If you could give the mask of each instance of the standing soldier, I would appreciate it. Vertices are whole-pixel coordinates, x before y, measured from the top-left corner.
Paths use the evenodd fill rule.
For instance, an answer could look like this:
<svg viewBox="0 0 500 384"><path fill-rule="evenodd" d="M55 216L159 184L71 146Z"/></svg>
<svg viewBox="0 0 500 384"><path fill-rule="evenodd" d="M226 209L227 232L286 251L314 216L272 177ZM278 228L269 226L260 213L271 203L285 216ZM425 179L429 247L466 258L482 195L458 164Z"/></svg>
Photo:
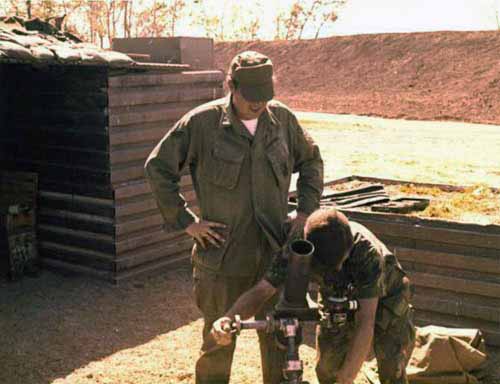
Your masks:
<svg viewBox="0 0 500 384"><path fill-rule="evenodd" d="M227 81L231 93L226 97L201 106L186 114L161 141L149 156L144 169L168 229L183 229L196 240L192 254L195 300L204 317L203 342L200 356L196 364L196 384L228 383L235 343L229 346L216 345L210 335L211 324L226 312L240 295L251 287L263 276L273 257L283 246L290 232L284 231L287 226L292 233L300 233L308 215L318 207L323 187L323 166L318 147L299 124L295 115L285 105L273 100L273 65L268 57L253 51L245 51L231 61ZM281 357L270 335L259 334L264 384L278 384L281 376ZM189 167L200 209L200 217L196 216L187 206L179 191L180 172L185 166ZM299 172L297 184L298 210L288 215L287 203L292 172ZM255 317L262 318L272 305L271 301Z"/></svg>

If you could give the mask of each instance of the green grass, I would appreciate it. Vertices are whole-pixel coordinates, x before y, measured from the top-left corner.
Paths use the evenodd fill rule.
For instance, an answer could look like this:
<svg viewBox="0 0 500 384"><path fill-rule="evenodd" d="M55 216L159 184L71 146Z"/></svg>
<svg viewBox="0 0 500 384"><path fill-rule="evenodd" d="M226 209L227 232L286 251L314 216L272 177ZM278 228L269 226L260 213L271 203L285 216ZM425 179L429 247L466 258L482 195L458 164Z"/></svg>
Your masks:
<svg viewBox="0 0 500 384"><path fill-rule="evenodd" d="M298 112L299 122L307 129L319 145L325 164L325 180L330 180L344 176L354 174L422 182L468 185L485 184L491 186L500 187L500 126L462 123L395 120L367 117Z"/></svg>

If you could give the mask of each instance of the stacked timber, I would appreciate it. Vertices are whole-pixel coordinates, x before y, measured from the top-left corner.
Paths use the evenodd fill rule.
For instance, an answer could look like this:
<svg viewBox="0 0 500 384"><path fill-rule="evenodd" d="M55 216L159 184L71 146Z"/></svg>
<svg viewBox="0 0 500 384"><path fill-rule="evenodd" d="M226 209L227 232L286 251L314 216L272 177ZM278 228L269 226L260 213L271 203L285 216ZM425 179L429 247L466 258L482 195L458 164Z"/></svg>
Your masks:
<svg viewBox="0 0 500 384"><path fill-rule="evenodd" d="M365 212L353 209L347 209L343 210L350 219L360 222L372 231L390 247L408 273L415 289L412 302L416 310L416 319L418 324L435 324L445 326L479 328L485 333L487 343L500 346L500 226L492 224L488 225L461 223L447 220L427 219L396 214ZM386 184L410 184L401 181L355 176L330 182L328 186L332 187L354 180ZM412 183L413 186L438 188L447 191L460 191L464 188L447 185Z"/></svg>
<svg viewBox="0 0 500 384"><path fill-rule="evenodd" d="M181 233L165 233L162 228L163 221L143 175L144 162L156 143L163 137L175 121L193 107L222 96L222 75L219 71L181 72L181 68L173 66L171 70L166 67L140 73L118 73L106 66L85 66L55 65L40 67L18 64L1 65L7 81L8 106L4 125L0 127L0 146L4 149L5 169L35 172L39 175L39 202L38 237L42 265L68 270L86 273L115 282L142 273L156 270L188 256L191 240ZM195 206L195 201L189 176L184 176L181 182L184 195Z"/></svg>
<svg viewBox="0 0 500 384"><path fill-rule="evenodd" d="M2 127L6 127L7 123L7 117L8 109L7 103L8 99L7 88L7 76L6 71L4 66L0 65L0 133L1 135ZM0 139L0 164L5 164L5 156L6 150L4 147L4 143Z"/></svg>
<svg viewBox="0 0 500 384"><path fill-rule="evenodd" d="M158 269L185 257L192 245L192 241L182 232L165 233L162 228L163 220L152 195L148 183L143 179L145 159L170 127L185 113L196 106L208 101L222 96L222 74L218 71L195 71L168 75L158 74L118 76L110 79L108 92L109 98L109 125L111 182L114 191L115 213L116 279L120 280L141 272ZM181 192L190 206L196 211L196 201L190 177L186 175L181 178Z"/></svg>

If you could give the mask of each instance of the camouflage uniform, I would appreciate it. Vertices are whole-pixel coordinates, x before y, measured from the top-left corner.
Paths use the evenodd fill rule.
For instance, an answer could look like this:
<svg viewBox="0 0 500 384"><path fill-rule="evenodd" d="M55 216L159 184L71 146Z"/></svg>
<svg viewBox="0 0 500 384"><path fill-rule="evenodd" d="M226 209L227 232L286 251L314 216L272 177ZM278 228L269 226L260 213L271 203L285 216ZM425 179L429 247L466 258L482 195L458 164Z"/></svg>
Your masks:
<svg viewBox="0 0 500 384"><path fill-rule="evenodd" d="M412 319L412 309L409 303L410 292L409 281L396 258L368 229L358 223L349 221L354 237L354 247L339 272L320 270L313 262L313 279L320 285L319 300L320 308L324 298L348 296L359 299L380 298L376 314L373 345L378 367L381 384L398 384L408 383L405 368L414 346L415 338L415 329ZM354 334L354 320L352 317L342 328L327 328L320 325L317 328L317 358L316 373L321 384L330 384L335 382L335 374L341 367L348 351L349 343ZM286 278L286 260L276 258L264 277L275 287L282 284Z"/></svg>
<svg viewBox="0 0 500 384"><path fill-rule="evenodd" d="M226 241L220 248L210 247L204 250L195 245L192 255L196 300L204 316L204 342L196 370L198 383L228 383L231 363L234 347L212 347L207 336L213 321L224 315L238 297L259 280L271 262L273 253L281 249L285 241L283 226L288 210L288 193L292 172L299 172L298 189L298 210L309 214L318 207L323 185L323 165L317 146L300 126L292 112L278 101L270 101L259 119L255 136L251 135L236 116L229 97L200 106L184 116L157 146L146 163L146 173L167 226L174 229L184 229L194 221L194 215L187 209L179 191L180 170L185 166L189 167L197 197L202 219L222 223L227 226ZM280 367L272 356L275 347L269 335L260 335L265 384L279 382Z"/></svg>

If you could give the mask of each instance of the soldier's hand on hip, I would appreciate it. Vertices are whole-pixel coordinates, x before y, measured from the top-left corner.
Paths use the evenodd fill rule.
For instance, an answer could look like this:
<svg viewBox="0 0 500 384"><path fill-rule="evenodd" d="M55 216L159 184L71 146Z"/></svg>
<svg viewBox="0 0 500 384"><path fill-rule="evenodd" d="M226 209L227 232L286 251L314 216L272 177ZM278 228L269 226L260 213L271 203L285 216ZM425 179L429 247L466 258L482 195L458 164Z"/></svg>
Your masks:
<svg viewBox="0 0 500 384"><path fill-rule="evenodd" d="M226 241L225 237L221 233L217 231L217 229L222 230L226 229L226 225L221 223L204 220L200 220L189 225L185 230L187 234L195 239L201 246L204 250L210 244L218 248Z"/></svg>

